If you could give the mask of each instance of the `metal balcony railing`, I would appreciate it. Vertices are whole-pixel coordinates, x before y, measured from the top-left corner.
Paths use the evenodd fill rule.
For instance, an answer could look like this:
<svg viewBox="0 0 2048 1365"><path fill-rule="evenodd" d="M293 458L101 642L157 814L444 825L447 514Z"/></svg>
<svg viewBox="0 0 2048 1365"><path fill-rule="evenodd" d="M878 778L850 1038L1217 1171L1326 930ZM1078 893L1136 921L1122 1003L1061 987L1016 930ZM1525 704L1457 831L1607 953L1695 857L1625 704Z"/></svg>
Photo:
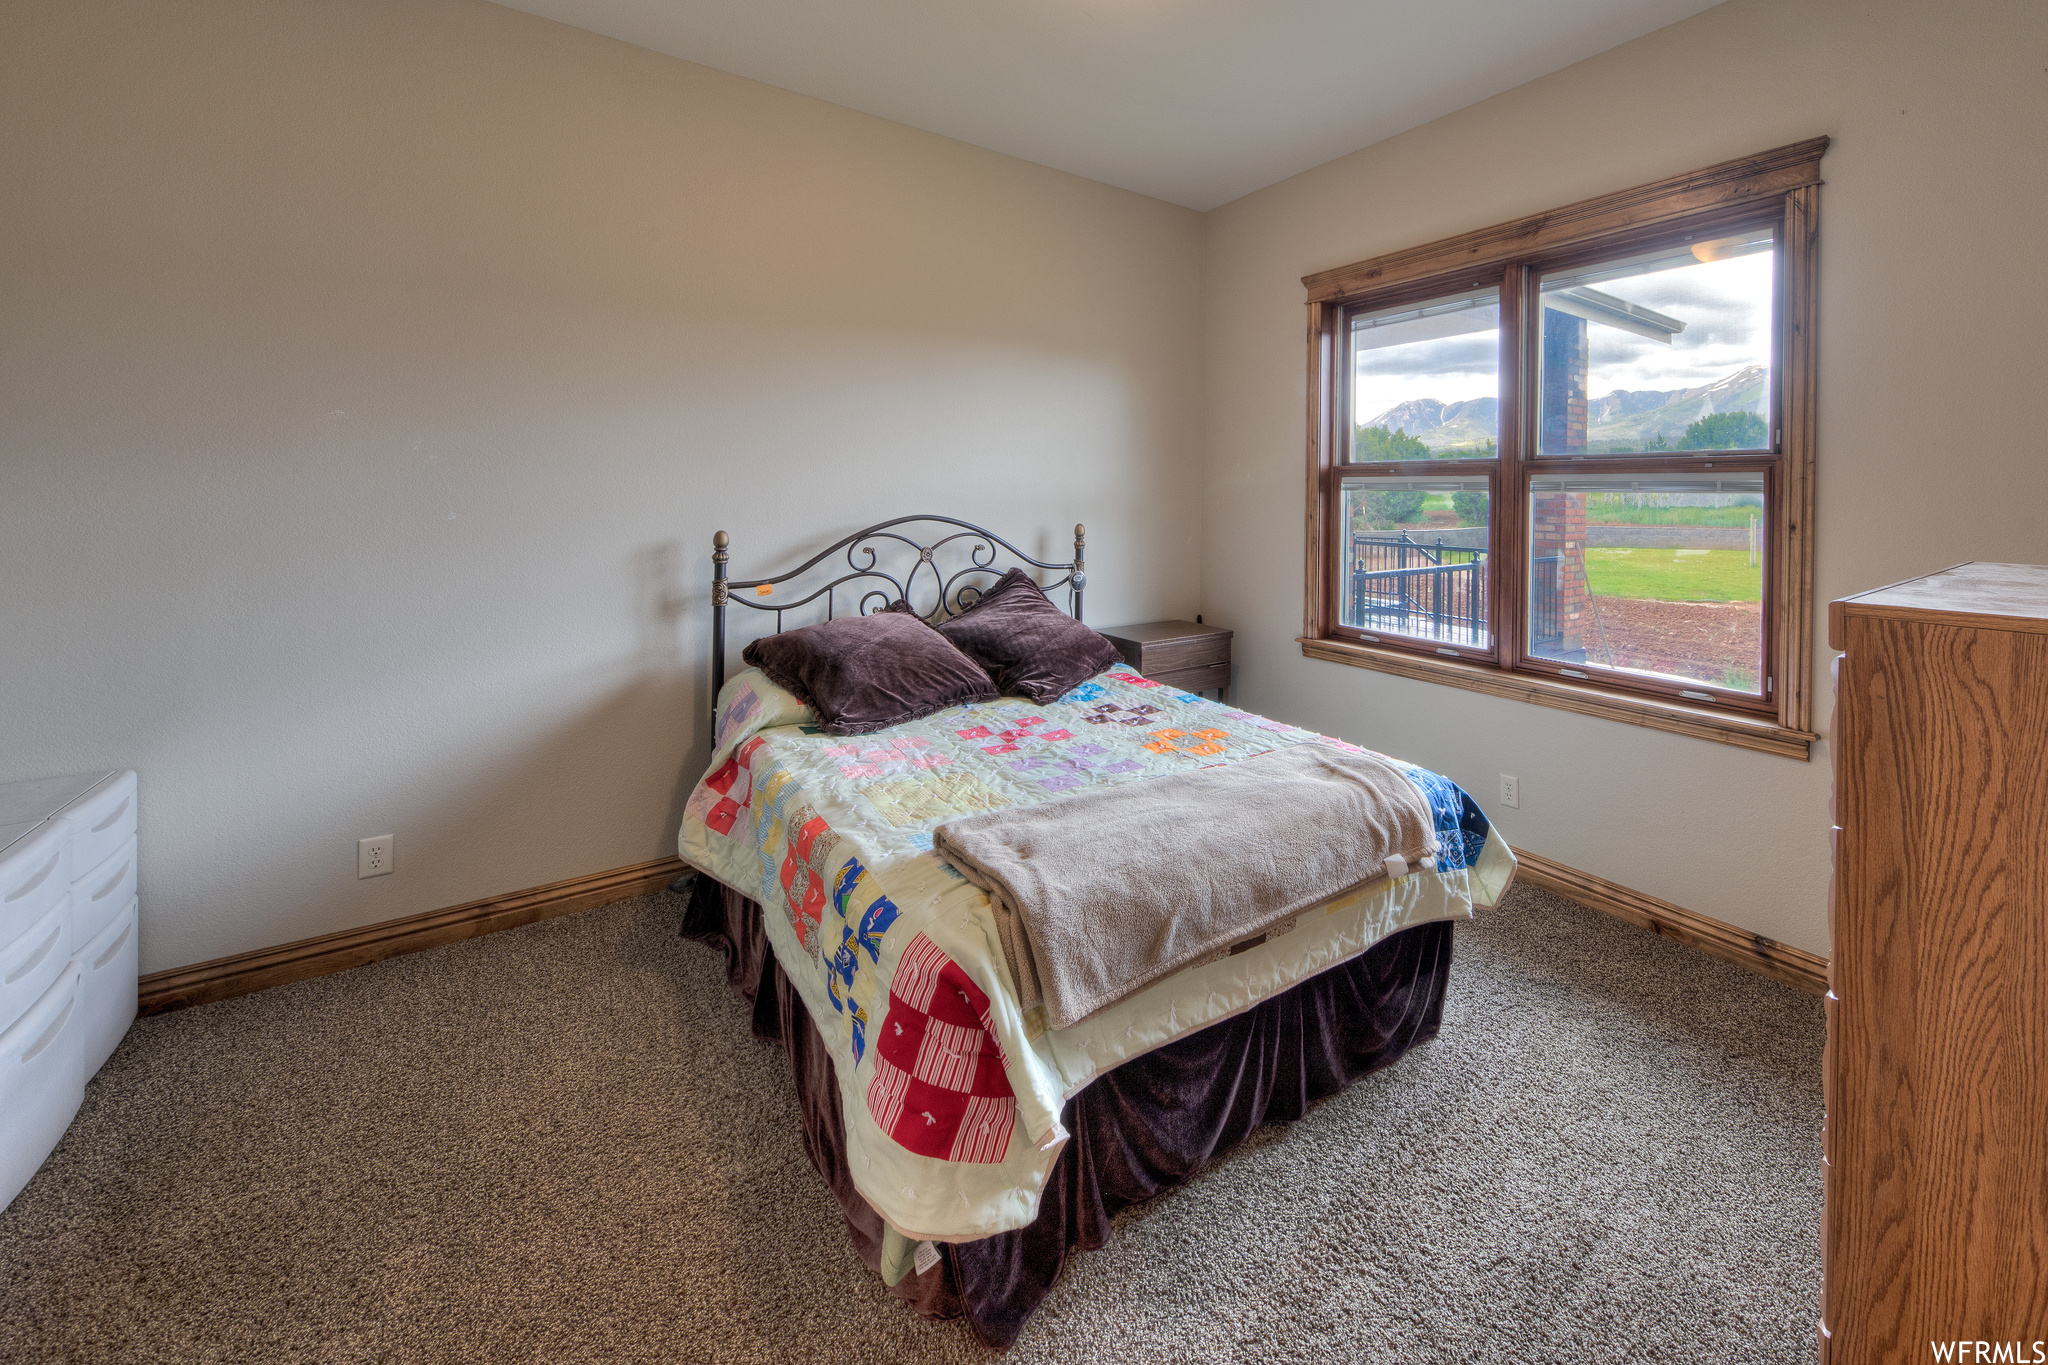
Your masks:
<svg viewBox="0 0 2048 1365"><path fill-rule="evenodd" d="M1404 531L1392 536L1353 533L1349 556L1350 575L1341 619L1345 625L1467 645L1483 645L1490 640L1485 549L1448 545L1439 536L1433 545L1417 541Z"/></svg>

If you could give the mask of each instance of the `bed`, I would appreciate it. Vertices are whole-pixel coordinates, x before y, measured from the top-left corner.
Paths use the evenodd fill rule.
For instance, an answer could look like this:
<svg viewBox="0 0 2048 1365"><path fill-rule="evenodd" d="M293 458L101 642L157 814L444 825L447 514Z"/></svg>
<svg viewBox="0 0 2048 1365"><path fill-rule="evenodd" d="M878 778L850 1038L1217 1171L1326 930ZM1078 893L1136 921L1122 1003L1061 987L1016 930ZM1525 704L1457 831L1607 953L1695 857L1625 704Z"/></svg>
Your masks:
<svg viewBox="0 0 2048 1365"><path fill-rule="evenodd" d="M792 612L831 619L905 603L926 622L960 617L1001 574L1021 567L1081 619L1086 576L1082 527L1070 561L1038 560L984 529L952 518L920 515L867 527L779 577L731 581L725 533L714 546L714 755L686 806L679 853L698 872L683 931L725 950L729 983L752 1003L754 1033L785 1045L804 1115L806 1151L837 1197L858 1250L895 1293L929 1316L964 1315L985 1344L1009 1346L1074 1249L1102 1245L1115 1211L1187 1180L1266 1121L1287 1119L1436 1034L1449 972L1451 923L1499 900L1514 872L1513 856L1471 799L1446 778L1394 760L1433 824L1433 852L1181 967L1061 1028L1020 998L983 891L933 850L934 832L953 821L1081 797L1128 802L1130 784L1272 757L1293 746L1369 751L1109 667L1048 702L999 695L855 735L827 734L806 700L753 667L726 679L727 609L737 605L771 613L778 633Z"/></svg>

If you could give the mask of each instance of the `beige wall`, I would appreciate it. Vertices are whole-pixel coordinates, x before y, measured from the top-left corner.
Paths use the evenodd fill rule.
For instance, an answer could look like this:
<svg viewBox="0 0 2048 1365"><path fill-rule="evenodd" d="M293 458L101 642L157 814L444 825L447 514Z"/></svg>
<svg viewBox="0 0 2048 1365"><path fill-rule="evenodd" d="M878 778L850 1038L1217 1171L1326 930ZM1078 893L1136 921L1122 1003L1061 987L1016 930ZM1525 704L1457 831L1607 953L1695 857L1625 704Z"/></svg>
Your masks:
<svg viewBox="0 0 2048 1365"><path fill-rule="evenodd" d="M1492 801L1497 772L1522 778L1523 809L1495 812L1516 843L1775 938L1824 950L1826 746L1807 765L1300 658L1301 274L1821 132L1838 139L1825 165L1819 598L1972 558L2041 561L2048 464L2034 417L2044 361L2044 12L2040 6L1737 1L1217 210L1195 214L471 0L79 3L0 10L0 779L132 765L143 777L146 971L662 856L704 751L707 537L726 526L744 573L901 510L949 510L1053 549L1073 520L1091 523L1091 621L1205 613L1236 628L1243 701L1432 764ZM399 874L358 883L353 841L395 831Z"/></svg>
<svg viewBox="0 0 2048 1365"><path fill-rule="evenodd" d="M1235 627L1243 703L1414 758L1470 787L1515 844L1807 950L1826 951L1828 747L1806 764L1300 657L1304 397L1302 275L1825 132L1837 140L1823 167L1817 598L1822 601L1968 559L2048 561L2048 447L2038 415L2048 362L2048 279L2038 241L2048 214L2048 9L2036 3L1925 4L1912 0L1737 0L1218 209L1208 215L1205 288L1209 428L1204 603L1211 620ZM1501 771L1522 779L1521 809L1501 810L1494 798ZM1816 649L1820 728L1829 718L1825 647Z"/></svg>
<svg viewBox="0 0 2048 1365"><path fill-rule="evenodd" d="M725 526L739 572L786 567L797 552L889 514L937 510L988 523L1042 554L1089 522L1095 622L1193 613L1198 572L1200 218L1193 213L472 0L322 0L308 4L69 0L0 9L0 781L115 765L141 772L145 970L163 968L662 856L705 753L708 538ZM357 882L355 839L394 831L397 875Z"/></svg>

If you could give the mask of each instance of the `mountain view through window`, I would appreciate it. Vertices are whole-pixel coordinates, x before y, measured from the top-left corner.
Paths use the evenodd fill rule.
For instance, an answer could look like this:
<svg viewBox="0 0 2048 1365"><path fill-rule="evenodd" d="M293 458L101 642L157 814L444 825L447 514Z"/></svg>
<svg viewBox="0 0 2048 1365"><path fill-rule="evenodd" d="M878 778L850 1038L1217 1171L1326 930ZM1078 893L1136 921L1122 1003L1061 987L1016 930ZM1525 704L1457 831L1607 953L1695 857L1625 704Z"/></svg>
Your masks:
<svg viewBox="0 0 2048 1365"><path fill-rule="evenodd" d="M1616 477L1536 478L1526 484L1526 655L1553 661L1577 678L1585 665L1754 697L1764 697L1765 478L1756 473L1709 479L1656 473L1658 458L1772 450L1775 236L1763 229L1605 259L1536 275L1532 310L1534 461L1616 456ZM1477 289L1419 305L1350 315L1352 464L1492 460L1500 453L1499 290ZM1391 482L1374 477L1346 481L1343 508L1350 538L1340 619L1354 627L1468 645L1490 638L1479 571L1493 544L1483 483ZM1455 587L1458 613L1440 611L1437 599Z"/></svg>

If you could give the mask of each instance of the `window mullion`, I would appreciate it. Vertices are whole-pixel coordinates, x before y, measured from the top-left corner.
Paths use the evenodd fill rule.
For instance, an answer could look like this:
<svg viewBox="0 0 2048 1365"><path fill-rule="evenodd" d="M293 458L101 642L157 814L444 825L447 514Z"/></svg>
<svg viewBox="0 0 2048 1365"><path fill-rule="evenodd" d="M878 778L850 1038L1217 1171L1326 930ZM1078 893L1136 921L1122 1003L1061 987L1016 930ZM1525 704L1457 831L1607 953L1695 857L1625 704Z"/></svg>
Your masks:
<svg viewBox="0 0 2048 1365"><path fill-rule="evenodd" d="M1525 527L1523 461L1529 421L1524 396L1530 391L1525 379L1529 353L1527 342L1527 269L1517 263L1507 266L1502 284L1503 354L1501 361L1502 410L1510 419L1502 421L1495 506L1500 509L1494 524L1495 563L1493 589L1498 663L1503 669L1514 670L1522 659L1523 623L1527 600L1526 573L1522 562Z"/></svg>

